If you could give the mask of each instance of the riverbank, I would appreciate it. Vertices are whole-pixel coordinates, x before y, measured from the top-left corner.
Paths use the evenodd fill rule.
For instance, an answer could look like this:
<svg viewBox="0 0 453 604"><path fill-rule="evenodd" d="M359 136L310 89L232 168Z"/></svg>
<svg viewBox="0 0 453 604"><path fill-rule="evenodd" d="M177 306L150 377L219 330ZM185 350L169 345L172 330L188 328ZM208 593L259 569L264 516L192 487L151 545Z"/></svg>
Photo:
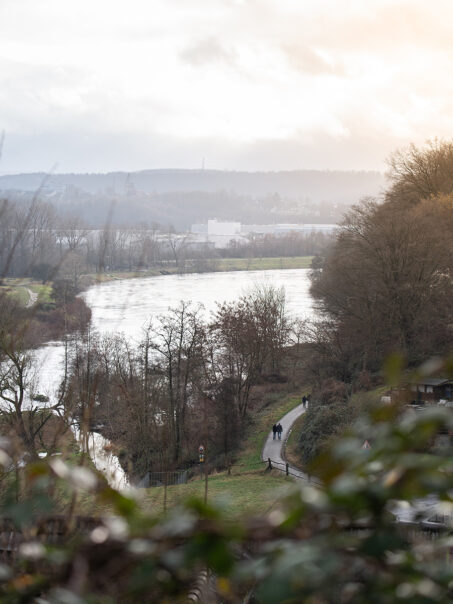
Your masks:
<svg viewBox="0 0 453 604"><path fill-rule="evenodd" d="M313 256L303 256L299 257L286 257L264 258L223 258L216 261L219 272L226 271L245 271L289 269L306 269L311 267Z"/></svg>
<svg viewBox="0 0 453 604"><path fill-rule="evenodd" d="M169 275L222 272L306 269L310 268L313 256L301 256L299 257L243 258L220 258L204 260L188 261L181 267L167 265L146 269L127 271L108 271L100 273L88 273L79 277L78 290L83 291L96 284L117 280L152 277ZM24 307L31 307L37 304L47 304L51 303L52 284L48 283L44 284L31 278L4 278L0 290L0 294L8 294Z"/></svg>
<svg viewBox="0 0 453 604"><path fill-rule="evenodd" d="M77 297L72 289L66 290L54 284L47 284L28 278L5 278L0 287L0 294L9 310L13 322L9 328L20 331L22 339L22 345L30 349L36 349L51 341L60 340L70 333L83 330L87 327L91 319L91 311L81 297Z"/></svg>
<svg viewBox="0 0 453 604"><path fill-rule="evenodd" d="M80 279L80 286L85 289L97 283L102 283L115 280L152 277L166 275L221 272L273 270L307 269L311 267L313 256L295 257L257 258L222 258L203 261L193 261L187 262L183 268L174 266L165 266L157 267L135 271L111 271L100 273L94 273L83 275Z"/></svg>

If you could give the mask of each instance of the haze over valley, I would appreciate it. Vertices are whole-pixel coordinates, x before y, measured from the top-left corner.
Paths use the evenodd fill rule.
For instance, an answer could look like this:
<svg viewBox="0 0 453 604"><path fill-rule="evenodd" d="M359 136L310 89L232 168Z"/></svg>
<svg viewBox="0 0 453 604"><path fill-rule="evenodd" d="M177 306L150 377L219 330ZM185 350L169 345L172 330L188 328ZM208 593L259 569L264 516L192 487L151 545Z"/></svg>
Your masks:
<svg viewBox="0 0 453 604"><path fill-rule="evenodd" d="M36 191L40 190L40 198L55 203L60 211L76 214L92 227L102 226L107 219L117 224L130 226L142 222L172 225L179 230L188 230L193 223L204 222L212 218L258 224L286 222L293 223L339 222L347 209L364 197L380 195L386 180L380 172L352 172L309 170L278 172L250 172L207 170L180 170L168 169L133 172L116 172L104 174L21 174L0 176L0 195L23 201L31 200Z"/></svg>

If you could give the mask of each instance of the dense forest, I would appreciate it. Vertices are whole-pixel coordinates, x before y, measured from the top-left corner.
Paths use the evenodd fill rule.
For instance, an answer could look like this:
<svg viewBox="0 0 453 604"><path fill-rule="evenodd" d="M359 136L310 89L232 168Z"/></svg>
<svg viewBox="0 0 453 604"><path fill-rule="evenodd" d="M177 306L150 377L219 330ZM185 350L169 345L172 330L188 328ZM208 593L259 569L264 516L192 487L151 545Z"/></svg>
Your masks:
<svg viewBox="0 0 453 604"><path fill-rule="evenodd" d="M353 209L347 216L321 270L314 274L312 291L326 320L320 326L319 351L324 339L326 355L322 364L329 376L351 382L360 371L377 371L386 356L395 351L402 353L411 365L422 362L434 354L444 355L451 344L450 328L453 316L452 293L453 248L451 243L453 194L453 143L434 142L426 148L414 148L395 154L390 161L391 187L386 191L384 204L370 198Z"/></svg>
<svg viewBox="0 0 453 604"><path fill-rule="evenodd" d="M434 357L442 357L450 353L452 348L453 300L453 248L451 238L453 223L453 143L436 140L420 148L413 146L395 153L389 160L390 185L382 202L368 198L352 209L346 217L322 265L312 276L312 292L321 314L319 322L310 330L311 344L307 370L315 389L312 408L300 443L304 457L311 458L319 448L322 438L336 433L351 422L356 412L350 405L351 396L356 390L369 389L382 382L380 371L388 358L398 354L402 364L412 369Z"/></svg>

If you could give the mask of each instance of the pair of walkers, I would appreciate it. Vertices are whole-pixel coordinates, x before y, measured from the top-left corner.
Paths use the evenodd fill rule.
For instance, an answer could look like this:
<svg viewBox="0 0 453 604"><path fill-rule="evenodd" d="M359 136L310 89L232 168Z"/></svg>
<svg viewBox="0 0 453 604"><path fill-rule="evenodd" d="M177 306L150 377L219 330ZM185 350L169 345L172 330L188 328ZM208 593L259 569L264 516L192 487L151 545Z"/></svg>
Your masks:
<svg viewBox="0 0 453 604"><path fill-rule="evenodd" d="M283 430L283 428L281 424L279 422L278 424L274 424L272 428L273 436L273 440L277 439L276 438L277 435L280 441Z"/></svg>

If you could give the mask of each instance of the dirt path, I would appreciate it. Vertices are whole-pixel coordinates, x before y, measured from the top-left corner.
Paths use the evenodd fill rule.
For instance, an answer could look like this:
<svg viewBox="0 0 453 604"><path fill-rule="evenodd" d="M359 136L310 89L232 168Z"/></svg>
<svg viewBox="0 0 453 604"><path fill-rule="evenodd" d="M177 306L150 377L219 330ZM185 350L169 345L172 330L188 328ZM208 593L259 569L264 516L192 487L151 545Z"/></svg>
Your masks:
<svg viewBox="0 0 453 604"><path fill-rule="evenodd" d="M283 426L282 440L274 439L272 429L270 431L262 451L262 460L267 462L270 457L272 466L286 473L286 461L284 457L284 446L294 423L300 416L304 414L306 410L302 403L289 412L277 422ZM307 474L293 466L289 465L289 473L293 476L298 479L309 481L315 484L319 483Z"/></svg>
<svg viewBox="0 0 453 604"><path fill-rule="evenodd" d="M30 289L26 287L25 288L29 295L29 299L26 305L26 308L28 308L32 307L36 303L38 298L38 294L34 292Z"/></svg>

